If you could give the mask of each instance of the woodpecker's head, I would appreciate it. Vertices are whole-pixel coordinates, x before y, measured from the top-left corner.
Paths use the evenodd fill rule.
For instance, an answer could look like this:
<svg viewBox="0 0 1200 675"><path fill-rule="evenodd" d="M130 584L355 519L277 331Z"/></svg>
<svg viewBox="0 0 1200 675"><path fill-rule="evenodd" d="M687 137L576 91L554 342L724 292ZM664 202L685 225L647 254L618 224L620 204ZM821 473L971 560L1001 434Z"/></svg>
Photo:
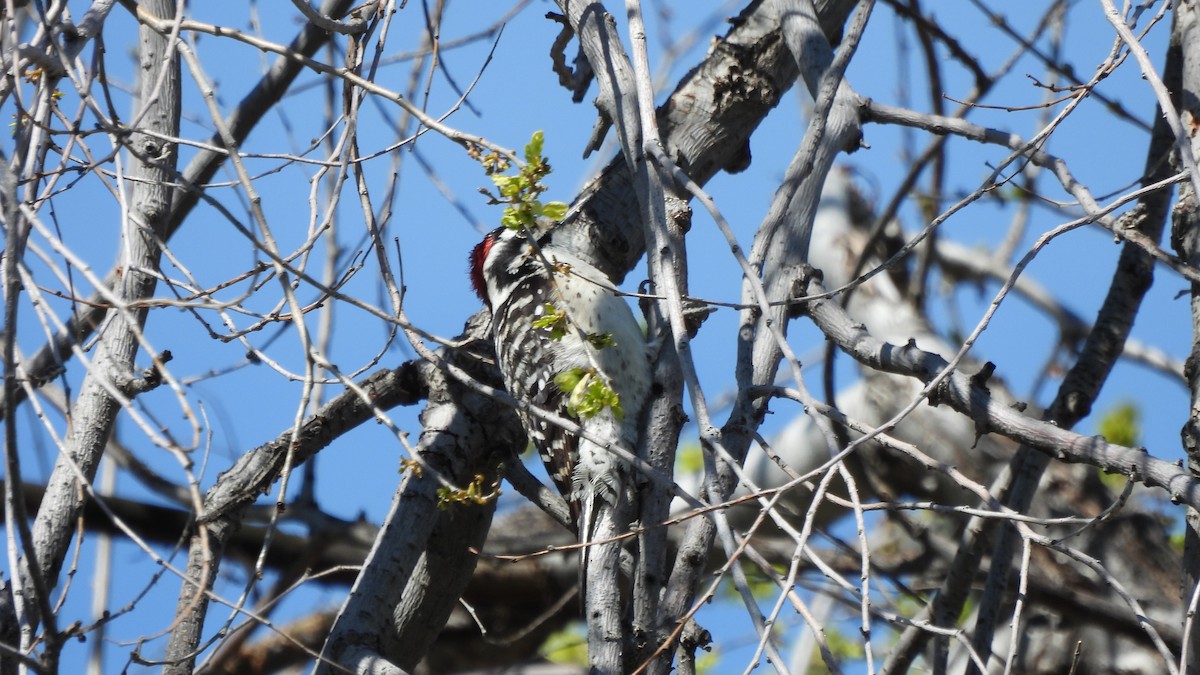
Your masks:
<svg viewBox="0 0 1200 675"><path fill-rule="evenodd" d="M475 246L469 257L471 283L477 295L491 310L503 303L519 282L530 274L543 273L543 262L531 254L533 249L528 238L529 230L516 230L500 227L488 233L480 243ZM549 233L534 234L541 249L553 248Z"/></svg>
<svg viewBox="0 0 1200 675"><path fill-rule="evenodd" d="M472 250L469 257L469 272L472 285L477 295L490 309L491 304L484 272L484 267L489 253L500 237L505 228L497 228L486 235Z"/></svg>

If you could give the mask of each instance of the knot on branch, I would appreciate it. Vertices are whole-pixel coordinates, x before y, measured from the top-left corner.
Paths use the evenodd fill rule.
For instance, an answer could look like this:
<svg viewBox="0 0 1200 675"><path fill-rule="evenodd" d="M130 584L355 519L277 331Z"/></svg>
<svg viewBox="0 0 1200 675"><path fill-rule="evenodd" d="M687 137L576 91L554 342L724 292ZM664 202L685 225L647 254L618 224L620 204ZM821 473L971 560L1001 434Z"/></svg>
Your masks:
<svg viewBox="0 0 1200 675"><path fill-rule="evenodd" d="M996 367L994 363L988 361L981 367L979 371L970 377L970 381L973 386L980 388L985 391L990 391L987 386L988 383L995 371Z"/></svg>
<svg viewBox="0 0 1200 675"><path fill-rule="evenodd" d="M807 299L809 286L818 285L823 281L823 271L806 263L799 267L799 273L792 285L788 300L789 310L788 314L789 318L797 318L805 314L812 300Z"/></svg>
<svg viewBox="0 0 1200 675"><path fill-rule="evenodd" d="M129 376L120 379L115 383L122 394L131 398L140 394L158 387L163 382L163 375L162 366L174 359L172 354L169 350L165 350L153 359L153 364L142 370L138 376Z"/></svg>

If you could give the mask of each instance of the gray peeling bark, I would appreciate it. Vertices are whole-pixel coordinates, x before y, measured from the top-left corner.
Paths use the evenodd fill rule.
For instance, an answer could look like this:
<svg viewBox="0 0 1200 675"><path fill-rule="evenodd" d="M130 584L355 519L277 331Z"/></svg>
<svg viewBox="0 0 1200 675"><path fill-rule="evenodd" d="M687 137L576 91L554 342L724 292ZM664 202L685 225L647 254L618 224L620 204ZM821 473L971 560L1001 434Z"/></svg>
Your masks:
<svg viewBox="0 0 1200 675"><path fill-rule="evenodd" d="M316 673L338 672L334 664L359 672L381 667L380 659L410 671L425 653L465 589L478 557L471 549L481 549L494 512L494 501L450 504L447 510L439 509L439 489L447 482L462 487L477 479L484 493L495 488L501 461L514 457L526 440L512 411L486 396L446 378L433 364L425 364L425 377L430 389L430 401L422 415L423 432L417 450L425 467L408 473L396 492L391 509L327 641Z"/></svg>
<svg viewBox="0 0 1200 675"><path fill-rule="evenodd" d="M1200 4L1195 0L1183 0L1176 5L1174 30L1182 50L1182 83L1179 110L1184 129L1190 135L1192 155L1200 158ZM1191 311L1193 323L1193 344L1186 363L1185 374L1191 395L1189 417L1181 432L1182 442L1189 459L1189 467L1193 475L1200 475L1200 284L1193 283L1191 289ZM1172 243L1182 259L1192 266L1200 267L1200 207L1197 196L1188 183L1181 185L1180 195L1173 214ZM1200 581L1200 511L1193 507L1187 511L1187 528L1185 536L1183 602L1188 611L1189 622L1195 622L1192 614L1197 610L1192 600ZM1188 673L1200 663L1200 630L1191 624L1191 631L1185 638L1186 661L1182 665Z"/></svg>
<svg viewBox="0 0 1200 675"><path fill-rule="evenodd" d="M420 365L409 362L396 369L376 372L358 384L358 390L348 390L326 404L303 424L297 436L290 427L273 440L248 452L220 476L205 498L202 522L192 537L186 571L187 582L182 586L176 609L176 624L168 644L167 659L170 663L165 672L183 674L191 673L196 651L200 645L208 600L207 595L229 543L241 525L245 510L278 479L289 456L298 466L345 433L374 418L376 410L417 403L425 394Z"/></svg>
<svg viewBox="0 0 1200 675"><path fill-rule="evenodd" d="M109 310L110 322L99 345L73 411L65 451L58 456L33 528L35 554L49 588L55 585L84 500L78 477L91 482L123 399L133 396L153 384L135 374L134 363L146 310L120 307ZM123 273L114 292L123 303L132 303L153 296L160 252L157 242L163 238L174 191L173 184L177 154L175 146L157 139L179 136L180 71L178 59L165 37L144 27L140 33L140 126L156 135L131 134L129 147L132 158L129 217L123 225ZM146 5L163 16L174 16L174 0L154 0Z"/></svg>

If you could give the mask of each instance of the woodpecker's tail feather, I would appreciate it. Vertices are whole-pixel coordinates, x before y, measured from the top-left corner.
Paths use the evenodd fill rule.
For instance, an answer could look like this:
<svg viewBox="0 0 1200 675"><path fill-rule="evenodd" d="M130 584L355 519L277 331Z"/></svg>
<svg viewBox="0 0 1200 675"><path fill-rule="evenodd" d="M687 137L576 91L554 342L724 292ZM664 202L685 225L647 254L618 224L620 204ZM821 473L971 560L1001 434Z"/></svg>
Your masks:
<svg viewBox="0 0 1200 675"><path fill-rule="evenodd" d="M593 495L583 507L585 529L581 529L581 540L585 545L581 554L581 588L586 619L588 626L588 650L594 673L597 664L604 664L601 672L613 672L612 664L623 664L623 646L621 575L622 542L616 539L625 529L617 524L625 520L623 512L628 505L624 500L612 504Z"/></svg>
<svg viewBox="0 0 1200 675"><path fill-rule="evenodd" d="M578 538L580 545L578 576L580 604L586 608L587 588L587 575L589 556L594 540L596 518L599 504L594 490L588 490L576 501L578 512L577 516Z"/></svg>

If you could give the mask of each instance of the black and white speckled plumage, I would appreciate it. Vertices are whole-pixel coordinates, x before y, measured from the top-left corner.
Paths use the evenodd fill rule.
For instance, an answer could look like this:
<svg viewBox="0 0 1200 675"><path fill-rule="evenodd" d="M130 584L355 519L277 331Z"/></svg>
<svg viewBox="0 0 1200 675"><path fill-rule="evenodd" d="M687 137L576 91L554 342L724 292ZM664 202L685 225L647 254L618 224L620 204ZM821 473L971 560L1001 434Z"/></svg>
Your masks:
<svg viewBox="0 0 1200 675"><path fill-rule="evenodd" d="M625 466L605 445L616 443L631 451L636 447L638 416L649 392L650 380L645 338L627 302L613 292L608 277L569 250L556 245L551 235L543 235L537 243L542 253L539 257L523 233L501 228L489 234L472 253L472 281L481 298L492 308L496 350L506 387L515 398L567 418L567 395L555 384L554 377L576 368L598 370L618 395L624 415L620 420L608 407L591 418L575 419L587 434L604 441L601 445L584 439L531 415L522 414L524 425L558 489L570 503L576 519L587 519L594 497L613 502L620 496L622 476L627 473ZM570 327L560 339L552 339L549 329L533 327L532 322L545 315L547 303L566 312ZM611 335L614 344L597 349L582 338L580 330L585 335Z"/></svg>

